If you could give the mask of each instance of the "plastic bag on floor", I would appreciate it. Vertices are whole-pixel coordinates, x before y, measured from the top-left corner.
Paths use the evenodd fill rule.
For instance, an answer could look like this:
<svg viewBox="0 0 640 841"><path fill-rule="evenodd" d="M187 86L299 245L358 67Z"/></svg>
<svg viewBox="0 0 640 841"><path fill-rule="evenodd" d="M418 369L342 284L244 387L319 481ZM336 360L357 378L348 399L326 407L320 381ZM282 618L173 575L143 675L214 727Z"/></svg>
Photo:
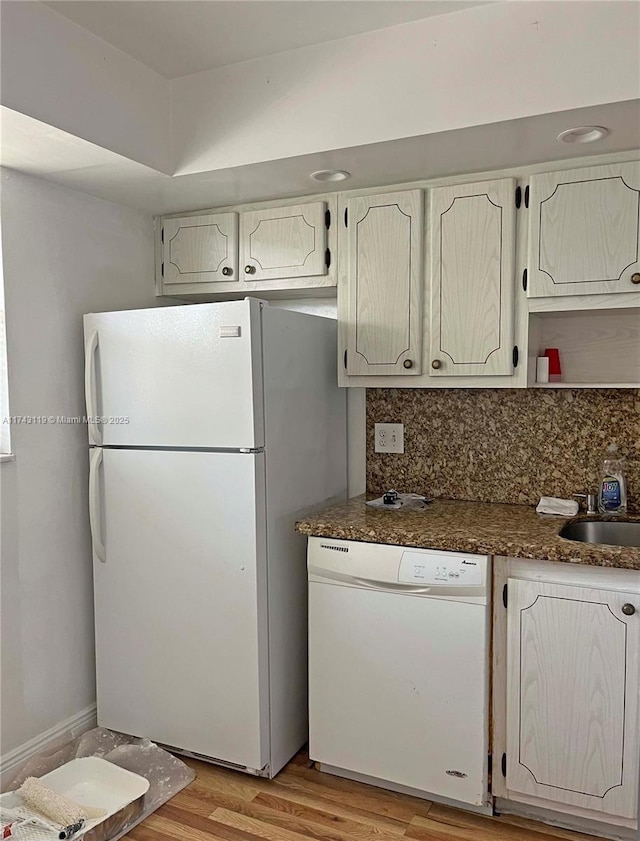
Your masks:
<svg viewBox="0 0 640 841"><path fill-rule="evenodd" d="M150 782L150 787L145 797L145 811L154 811L192 781L196 777L195 772L179 759L149 740L141 740L139 743L119 746L103 758L116 765L146 778Z"/></svg>
<svg viewBox="0 0 640 841"><path fill-rule="evenodd" d="M128 832L195 779L196 773L179 759L149 740L136 738L98 727L86 732L68 744L54 751L37 755L28 760L9 781L6 790L16 790L28 776L40 777L76 758L96 756L142 776L149 781L150 787L144 798L143 810L125 823L115 821L116 814L110 819L115 829L108 837L108 841L116 841Z"/></svg>

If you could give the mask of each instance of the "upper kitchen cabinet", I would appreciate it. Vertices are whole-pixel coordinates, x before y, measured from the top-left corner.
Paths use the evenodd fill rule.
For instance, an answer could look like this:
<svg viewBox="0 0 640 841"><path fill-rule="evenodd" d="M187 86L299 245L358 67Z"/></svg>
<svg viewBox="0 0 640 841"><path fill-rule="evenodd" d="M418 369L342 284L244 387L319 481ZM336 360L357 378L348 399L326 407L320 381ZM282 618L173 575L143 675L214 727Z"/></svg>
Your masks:
<svg viewBox="0 0 640 841"><path fill-rule="evenodd" d="M166 218L161 222L161 263L160 270L162 285L166 287L178 287L181 292L186 285L238 282L238 215L233 212L207 215Z"/></svg>
<svg viewBox="0 0 640 841"><path fill-rule="evenodd" d="M269 281L285 278L302 278L326 275L332 258L327 250L327 232L330 222L326 202L320 201L306 204L267 208L242 213L240 220L240 261L245 281Z"/></svg>
<svg viewBox="0 0 640 841"><path fill-rule="evenodd" d="M533 175L530 182L530 231L528 296L535 297L600 294L640 291L639 245L640 241L640 161Z"/></svg>
<svg viewBox="0 0 640 841"><path fill-rule="evenodd" d="M286 297L309 294L335 294L336 280L336 195L330 195L302 204L294 199L225 208L215 212L163 218L159 220L156 243L157 277L157 294L202 301L237 298L256 294L266 297Z"/></svg>
<svg viewBox="0 0 640 841"><path fill-rule="evenodd" d="M515 179L502 179L471 184L433 189L429 194L430 286L431 290L429 374L434 377L513 375L518 352L514 345L515 225Z"/></svg>
<svg viewBox="0 0 640 841"><path fill-rule="evenodd" d="M346 346L344 365L348 375L374 374L379 375L413 375L421 373L422 343L423 223L423 192L418 190L348 198L346 207L347 285L348 302L346 322L343 326Z"/></svg>

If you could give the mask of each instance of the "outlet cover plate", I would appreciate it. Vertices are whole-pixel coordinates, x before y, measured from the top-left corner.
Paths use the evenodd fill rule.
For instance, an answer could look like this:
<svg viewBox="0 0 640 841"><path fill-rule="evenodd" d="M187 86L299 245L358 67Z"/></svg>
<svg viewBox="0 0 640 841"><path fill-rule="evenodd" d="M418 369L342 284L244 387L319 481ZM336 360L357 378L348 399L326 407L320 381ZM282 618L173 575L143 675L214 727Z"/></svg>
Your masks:
<svg viewBox="0 0 640 841"><path fill-rule="evenodd" d="M375 452L396 453L404 453L404 424L380 423L375 423Z"/></svg>

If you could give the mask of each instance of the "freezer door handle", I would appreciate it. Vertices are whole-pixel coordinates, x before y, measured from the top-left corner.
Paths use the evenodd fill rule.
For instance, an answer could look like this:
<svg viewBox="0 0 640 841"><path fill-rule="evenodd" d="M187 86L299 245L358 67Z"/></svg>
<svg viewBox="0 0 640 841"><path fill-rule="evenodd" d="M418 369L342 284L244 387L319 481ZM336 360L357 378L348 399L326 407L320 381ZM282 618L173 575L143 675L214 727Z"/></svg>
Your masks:
<svg viewBox="0 0 640 841"><path fill-rule="evenodd" d="M90 454L89 489L89 508L90 526L93 551L97 559L102 562L106 562L106 549L101 537L101 526L99 483L99 470L103 460L103 453L102 449L93 449Z"/></svg>
<svg viewBox="0 0 640 841"><path fill-rule="evenodd" d="M86 404L88 419L88 433L90 445L102 445L102 440L98 424L95 420L97 416L97 399L95 369L95 358L98 345L98 331L94 329L86 346L85 355L85 384Z"/></svg>

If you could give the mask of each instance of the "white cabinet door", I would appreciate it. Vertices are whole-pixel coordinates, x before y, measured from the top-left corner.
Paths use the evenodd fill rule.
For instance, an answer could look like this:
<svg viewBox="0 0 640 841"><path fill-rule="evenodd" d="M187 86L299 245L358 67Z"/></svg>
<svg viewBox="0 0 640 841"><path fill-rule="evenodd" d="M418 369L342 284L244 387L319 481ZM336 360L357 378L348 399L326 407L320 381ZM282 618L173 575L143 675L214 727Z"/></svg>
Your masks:
<svg viewBox="0 0 640 841"><path fill-rule="evenodd" d="M414 375L421 373L422 329L423 237L423 193L419 190L351 198L348 202L348 282L349 312L346 332L347 342L346 370L348 374Z"/></svg>
<svg viewBox="0 0 640 841"><path fill-rule="evenodd" d="M636 594L523 580L508 579L507 706L507 787L514 798L519 793L632 819L637 814L639 737L638 719L640 624L640 596ZM622 609L624 604L636 607L634 615L626 615Z"/></svg>
<svg viewBox="0 0 640 841"><path fill-rule="evenodd" d="M530 179L530 239L528 296L533 297L640 291L639 245L640 241L640 162L627 163L536 175Z"/></svg>
<svg viewBox="0 0 640 841"><path fill-rule="evenodd" d="M307 204L286 206L245 212L240 216L240 257L241 269L245 281L259 281L285 278L327 275L328 269L326 203L322 201Z"/></svg>
<svg viewBox="0 0 640 841"><path fill-rule="evenodd" d="M238 215L234 212L208 215L167 218L162 221L162 266L161 271L163 284L228 283L238 280Z"/></svg>
<svg viewBox="0 0 640 841"><path fill-rule="evenodd" d="M429 374L433 376L460 376L511 375L513 371L514 342L515 232L515 179L502 180L434 189L430 194L431 314Z"/></svg>

